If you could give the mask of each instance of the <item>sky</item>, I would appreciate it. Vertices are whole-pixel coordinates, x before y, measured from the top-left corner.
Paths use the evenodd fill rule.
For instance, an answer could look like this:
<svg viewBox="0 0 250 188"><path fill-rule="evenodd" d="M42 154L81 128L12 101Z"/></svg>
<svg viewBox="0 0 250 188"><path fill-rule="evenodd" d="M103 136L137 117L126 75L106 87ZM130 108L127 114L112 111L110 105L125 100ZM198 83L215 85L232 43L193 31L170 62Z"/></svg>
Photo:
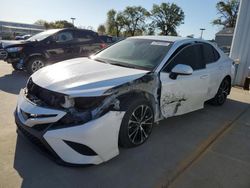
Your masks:
<svg viewBox="0 0 250 188"><path fill-rule="evenodd" d="M22 1L18 0L1 0L1 5L0 20L27 23L33 23L38 20L41 19L48 21L63 20L71 21L70 17L76 17L75 25L86 27L91 26L96 30L99 24L104 24L106 20L106 14L110 9L114 9L118 11L124 10L126 6L142 6L148 10L152 9L153 4L159 4L163 2L173 2L182 8L185 14L185 19L183 24L176 29L180 36L185 36L193 34L196 37L200 37L200 28L205 28L203 36L204 39L215 39L215 33L221 29L221 27L211 25L212 20L218 17L217 12L215 7L218 0L146 0L76 0L26 0Z"/></svg>

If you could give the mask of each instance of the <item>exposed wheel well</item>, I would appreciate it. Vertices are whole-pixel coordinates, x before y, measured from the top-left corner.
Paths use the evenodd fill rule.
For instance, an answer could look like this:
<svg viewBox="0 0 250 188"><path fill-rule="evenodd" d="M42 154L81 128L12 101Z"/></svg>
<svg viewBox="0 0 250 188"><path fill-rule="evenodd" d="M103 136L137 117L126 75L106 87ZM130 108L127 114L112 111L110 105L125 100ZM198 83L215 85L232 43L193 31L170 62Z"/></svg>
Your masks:
<svg viewBox="0 0 250 188"><path fill-rule="evenodd" d="M131 91L133 92L126 93L121 95L117 97L120 102L120 107L122 110L123 106L127 106L125 104L132 100L137 100L135 99L143 98L147 100L151 105L154 111L154 115L156 111L155 100L153 95L149 93L141 91Z"/></svg>

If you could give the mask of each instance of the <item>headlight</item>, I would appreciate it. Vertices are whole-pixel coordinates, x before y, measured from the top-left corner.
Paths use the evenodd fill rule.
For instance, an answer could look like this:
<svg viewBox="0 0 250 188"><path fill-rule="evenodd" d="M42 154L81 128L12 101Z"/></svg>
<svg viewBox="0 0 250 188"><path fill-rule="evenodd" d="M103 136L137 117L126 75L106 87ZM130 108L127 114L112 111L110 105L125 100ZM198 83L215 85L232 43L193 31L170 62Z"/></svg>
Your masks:
<svg viewBox="0 0 250 188"><path fill-rule="evenodd" d="M12 47L10 48L6 48L6 51L10 53L13 52L18 52L22 50L24 48L22 47Z"/></svg>
<svg viewBox="0 0 250 188"><path fill-rule="evenodd" d="M90 110L100 105L106 97L107 96L101 96L97 97L78 97L74 99L76 109L77 108L83 110Z"/></svg>

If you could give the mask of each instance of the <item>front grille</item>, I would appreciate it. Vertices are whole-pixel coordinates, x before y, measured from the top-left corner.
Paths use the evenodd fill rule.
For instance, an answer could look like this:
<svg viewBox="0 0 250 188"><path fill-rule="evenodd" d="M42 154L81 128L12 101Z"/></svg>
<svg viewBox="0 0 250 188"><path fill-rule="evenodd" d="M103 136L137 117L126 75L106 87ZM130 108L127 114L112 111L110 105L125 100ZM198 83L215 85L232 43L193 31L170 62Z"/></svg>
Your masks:
<svg viewBox="0 0 250 188"><path fill-rule="evenodd" d="M36 104L40 105L41 106L47 106L55 108L62 108L61 105L61 104L65 102L65 95L60 93L55 92L50 90L48 90L37 85L33 82L31 78L30 78L27 84L27 98Z"/></svg>

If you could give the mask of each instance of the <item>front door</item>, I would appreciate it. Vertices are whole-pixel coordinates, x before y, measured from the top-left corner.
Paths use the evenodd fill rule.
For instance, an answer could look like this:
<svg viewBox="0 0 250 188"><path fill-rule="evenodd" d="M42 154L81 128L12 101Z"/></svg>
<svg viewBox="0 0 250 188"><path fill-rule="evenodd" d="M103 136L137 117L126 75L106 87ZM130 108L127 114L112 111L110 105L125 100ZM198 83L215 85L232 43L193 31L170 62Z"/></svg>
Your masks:
<svg viewBox="0 0 250 188"><path fill-rule="evenodd" d="M209 73L206 68L205 62L204 62L200 44L193 44L185 47L176 54L166 65L160 74L161 86L161 95L160 104L162 115L166 118L171 116L180 115L186 113L203 108L204 103L207 97L207 94L209 82ZM185 64L191 66L193 69L193 73L190 75L178 75L176 79L169 78L169 76L173 67L178 64Z"/></svg>

